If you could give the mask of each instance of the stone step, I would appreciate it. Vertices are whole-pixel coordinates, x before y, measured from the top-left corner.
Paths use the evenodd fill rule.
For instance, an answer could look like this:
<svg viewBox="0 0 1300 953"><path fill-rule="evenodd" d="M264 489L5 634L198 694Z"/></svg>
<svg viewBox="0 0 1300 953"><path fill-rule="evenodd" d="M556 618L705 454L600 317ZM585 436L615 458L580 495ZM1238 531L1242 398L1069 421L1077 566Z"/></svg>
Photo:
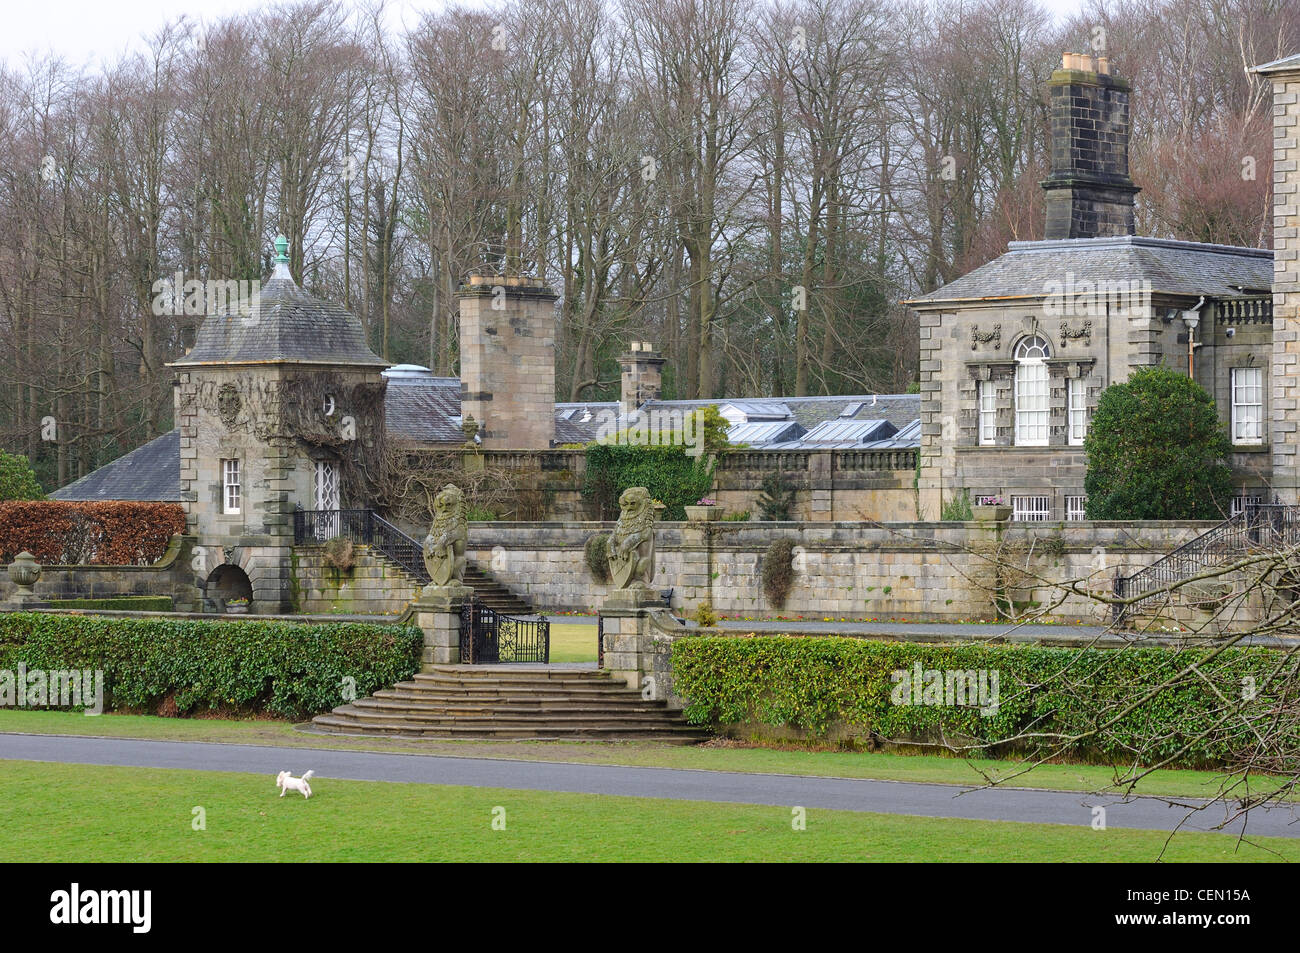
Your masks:
<svg viewBox="0 0 1300 953"><path fill-rule="evenodd" d="M339 734L462 740L518 740L541 741L583 740L600 741L654 741L673 744L695 744L708 738L707 733L692 728L658 727L629 728L616 726L596 728L557 726L518 728L489 728L454 726L431 727L413 723L378 724L360 725L344 717L321 715L312 721L316 729Z"/></svg>
<svg viewBox="0 0 1300 953"><path fill-rule="evenodd" d="M651 704L638 693L601 689L585 689L563 692L551 690L535 692L518 691L506 692L467 691L463 692L441 691L413 691L396 688L377 691L371 697L422 705L453 704L469 702L516 704L524 703L543 704L559 702L624 705Z"/></svg>
<svg viewBox="0 0 1300 953"><path fill-rule="evenodd" d="M667 710L664 706L646 702L639 705L561 700L541 703L464 700L452 702L416 702L405 699L371 696L349 704L369 710L384 710L435 714L444 713L467 713L472 712L529 715L581 715L607 713L613 716L645 714L660 717L667 715Z"/></svg>
<svg viewBox="0 0 1300 953"><path fill-rule="evenodd" d="M419 711L403 707L389 707L363 705L364 699L355 703L335 708L331 714L348 717L360 721L386 723L397 721L415 724L475 726L526 727L538 726L572 726L595 727L614 725L661 727L677 727L662 711L617 713L605 711L585 712L564 712L542 711L502 712L490 710L464 709L446 709L435 711Z"/></svg>

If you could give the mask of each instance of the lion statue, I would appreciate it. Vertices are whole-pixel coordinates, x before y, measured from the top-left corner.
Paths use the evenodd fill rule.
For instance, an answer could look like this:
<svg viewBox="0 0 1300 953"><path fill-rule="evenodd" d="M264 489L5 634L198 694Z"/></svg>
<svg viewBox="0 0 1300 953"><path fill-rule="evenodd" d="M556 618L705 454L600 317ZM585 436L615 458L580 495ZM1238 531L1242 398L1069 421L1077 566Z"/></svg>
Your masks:
<svg viewBox="0 0 1300 953"><path fill-rule="evenodd" d="M654 526L656 515L653 502L646 487L632 487L625 490L619 498L620 514L616 527L608 541L608 559L612 586L616 589L646 589L654 577Z"/></svg>
<svg viewBox="0 0 1300 953"><path fill-rule="evenodd" d="M431 585L439 587L464 584L463 579L467 562L466 549L468 538L468 528L462 491L456 485L448 484L437 495L434 502L434 519L422 549L424 562L431 579Z"/></svg>

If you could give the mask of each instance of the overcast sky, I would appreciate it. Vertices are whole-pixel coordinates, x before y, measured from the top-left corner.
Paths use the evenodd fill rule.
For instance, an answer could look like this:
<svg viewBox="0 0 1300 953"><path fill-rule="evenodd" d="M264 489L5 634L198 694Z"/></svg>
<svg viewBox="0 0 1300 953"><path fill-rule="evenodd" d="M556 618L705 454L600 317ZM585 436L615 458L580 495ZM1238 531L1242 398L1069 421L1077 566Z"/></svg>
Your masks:
<svg viewBox="0 0 1300 953"><path fill-rule="evenodd" d="M6 0L4 26L0 31L0 55L11 68L19 65L27 53L53 51L74 65L93 64L105 59L114 59L119 52L137 46L141 36L151 33L166 22L183 14L209 22L231 13L256 9L267 4L255 0ZM416 21L422 12L443 7L441 0L390 0L394 25ZM1068 15L1081 7L1084 0L1042 0L1056 15ZM471 0L470 6L489 5L485 0Z"/></svg>

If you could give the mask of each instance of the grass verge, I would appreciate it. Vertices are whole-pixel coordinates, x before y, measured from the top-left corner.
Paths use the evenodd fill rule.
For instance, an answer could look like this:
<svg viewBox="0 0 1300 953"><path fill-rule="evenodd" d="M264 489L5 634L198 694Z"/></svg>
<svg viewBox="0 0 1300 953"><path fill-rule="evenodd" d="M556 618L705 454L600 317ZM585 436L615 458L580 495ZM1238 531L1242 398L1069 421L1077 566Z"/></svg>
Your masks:
<svg viewBox="0 0 1300 953"><path fill-rule="evenodd" d="M0 861L55 859L63 861L659 861L1154 861L1167 837L1161 832L923 818L809 809L806 830L793 831L790 808L461 787L316 779L310 802L296 795L279 798L269 775L13 762L0 773ZM1247 845L1228 835L1188 834L1176 836L1163 856L1166 861L1222 862L1300 859L1300 841L1265 837ZM494 829L493 820L504 818L505 830Z"/></svg>

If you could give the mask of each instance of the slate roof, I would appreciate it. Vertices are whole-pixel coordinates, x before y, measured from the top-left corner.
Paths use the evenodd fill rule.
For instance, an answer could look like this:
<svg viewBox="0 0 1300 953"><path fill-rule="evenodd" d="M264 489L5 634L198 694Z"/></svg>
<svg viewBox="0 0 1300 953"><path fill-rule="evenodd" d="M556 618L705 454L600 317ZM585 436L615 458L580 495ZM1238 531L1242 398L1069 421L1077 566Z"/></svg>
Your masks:
<svg viewBox="0 0 1300 953"><path fill-rule="evenodd" d="M922 308L937 302L1043 297L1064 285L1071 277L1076 287L1081 282L1149 281L1151 293L1227 298L1269 293L1273 278L1273 256L1270 250L1129 236L1010 243L1005 254L934 291L905 303Z"/></svg>
<svg viewBox="0 0 1300 953"><path fill-rule="evenodd" d="M83 501L125 501L180 502L179 430L172 430L58 490L48 495L53 499Z"/></svg>
<svg viewBox="0 0 1300 953"><path fill-rule="evenodd" d="M397 439L416 443L463 444L466 437L461 429L460 406L461 389L459 378L433 377L411 377L392 375L385 371L387 382L385 397L386 433Z"/></svg>
<svg viewBox="0 0 1300 953"><path fill-rule="evenodd" d="M271 279L262 284L249 315L221 313L208 316L197 331L194 348L184 357L174 362L174 367L209 364L320 363L388 367L389 363L369 350L360 320L345 309L305 293L292 279L287 266L277 265Z"/></svg>

